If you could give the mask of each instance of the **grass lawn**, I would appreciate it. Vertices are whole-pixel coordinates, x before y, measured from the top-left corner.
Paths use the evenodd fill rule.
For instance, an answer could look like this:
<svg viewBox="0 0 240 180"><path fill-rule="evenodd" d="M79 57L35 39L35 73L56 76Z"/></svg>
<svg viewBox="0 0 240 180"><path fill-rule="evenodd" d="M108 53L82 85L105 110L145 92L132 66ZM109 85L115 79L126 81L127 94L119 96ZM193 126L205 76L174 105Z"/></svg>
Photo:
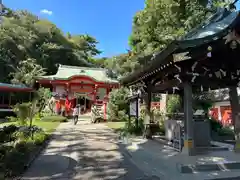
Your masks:
<svg viewBox="0 0 240 180"><path fill-rule="evenodd" d="M52 133L58 126L61 123L59 122L58 122L54 121L56 122L50 121L43 121L39 120L37 121L33 121L33 125L35 125L41 128L48 133ZM7 122L5 123L1 123L0 126L7 126L12 124L16 125L19 123L17 122Z"/></svg>
<svg viewBox="0 0 240 180"><path fill-rule="evenodd" d="M124 128L125 124L125 122L107 122L106 124L107 126L115 131L120 131Z"/></svg>
<svg viewBox="0 0 240 180"><path fill-rule="evenodd" d="M43 129L45 132L50 134L51 133L56 129L61 122L66 122L66 118L61 116L47 116L45 117L41 120L33 120L33 125L35 125ZM4 122L6 123L1 123L0 125L1 127L10 125L12 124L16 125L19 123L17 122Z"/></svg>

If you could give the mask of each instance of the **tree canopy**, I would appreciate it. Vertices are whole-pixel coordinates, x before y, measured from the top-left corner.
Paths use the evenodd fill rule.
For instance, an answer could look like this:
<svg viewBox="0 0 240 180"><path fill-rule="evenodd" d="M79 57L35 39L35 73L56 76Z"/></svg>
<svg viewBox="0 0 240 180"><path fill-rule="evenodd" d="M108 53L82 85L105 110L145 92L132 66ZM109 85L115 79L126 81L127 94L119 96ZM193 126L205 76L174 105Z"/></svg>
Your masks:
<svg viewBox="0 0 240 180"><path fill-rule="evenodd" d="M215 0L210 1L208 0L145 0L145 8L137 13L133 19L132 31L129 40L130 49L125 53L112 57L94 58L101 53L96 46L98 42L95 38L87 34L74 35L69 33L64 34L55 24L45 19L41 19L27 11L14 11L8 8L4 7L3 20L0 29L0 82L10 82L19 83L24 80L19 78L25 78L27 68L24 62L35 63L39 66L38 71L47 74L52 74L56 73L58 63L59 64L82 66L89 66L106 67L116 72L119 76L123 76L147 64L140 58L161 50L167 46L173 40L179 38L204 21L214 10L216 6L224 6L232 1L226 0L221 1ZM34 65L28 65L28 67L34 67ZM31 72L30 74L35 74L38 72ZM25 79L25 83L30 81Z"/></svg>
<svg viewBox="0 0 240 180"><path fill-rule="evenodd" d="M211 15L215 11L217 7L221 6L225 6L231 3L231 0L225 0L221 1L215 0L210 1L208 0L145 0L145 5L144 9L136 13L133 19L132 32L129 39L130 50L126 53L121 54L117 56L109 58L104 65L112 69L121 75L125 75L133 71L146 64L146 62L142 61L141 57L163 50L170 42L181 37L191 30L196 27L200 24Z"/></svg>
<svg viewBox="0 0 240 180"><path fill-rule="evenodd" d="M29 82L29 75L33 75L52 74L56 73L57 65L60 64L82 66L95 66L91 60L96 55L101 53L96 47L98 42L95 38L87 34L73 35L69 33L65 34L53 23L45 19L41 19L27 11L14 11L5 7L4 9L3 20L0 29L0 82L9 82L12 78L14 83ZM9 76L10 73L13 76Z"/></svg>

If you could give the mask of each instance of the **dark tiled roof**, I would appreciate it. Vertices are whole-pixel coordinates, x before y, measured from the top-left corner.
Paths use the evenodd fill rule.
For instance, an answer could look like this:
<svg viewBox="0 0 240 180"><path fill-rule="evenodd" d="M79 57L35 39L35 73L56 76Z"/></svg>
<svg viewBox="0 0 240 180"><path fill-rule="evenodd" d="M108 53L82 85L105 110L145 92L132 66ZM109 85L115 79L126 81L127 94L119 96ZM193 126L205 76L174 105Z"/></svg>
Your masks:
<svg viewBox="0 0 240 180"><path fill-rule="evenodd" d="M174 53L184 52L184 49L197 47L219 39L226 35L231 28L235 25L239 12L237 11L232 12L225 9L220 9L220 10L198 27L197 27L180 39L174 41L166 48L162 51L158 53L151 56L146 57L152 63L147 66L145 66L137 71L136 71L121 79L119 83L126 85L134 84L136 82L161 70L160 66L166 62L164 61L168 61L167 58Z"/></svg>

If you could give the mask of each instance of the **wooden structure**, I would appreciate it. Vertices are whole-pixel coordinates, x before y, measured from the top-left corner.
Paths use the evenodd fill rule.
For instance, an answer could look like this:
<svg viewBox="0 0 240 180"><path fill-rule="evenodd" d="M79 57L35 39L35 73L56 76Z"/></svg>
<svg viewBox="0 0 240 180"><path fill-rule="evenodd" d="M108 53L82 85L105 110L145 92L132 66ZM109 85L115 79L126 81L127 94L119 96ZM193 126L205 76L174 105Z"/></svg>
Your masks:
<svg viewBox="0 0 240 180"><path fill-rule="evenodd" d="M4 117L12 115L13 111L11 107L17 103L27 102L31 100L32 92L35 90L33 89L23 85L17 85L4 83L0 83L0 117L2 118L6 118Z"/></svg>
<svg viewBox="0 0 240 180"><path fill-rule="evenodd" d="M194 92L205 91L222 88L229 88L230 101L233 114L233 122L238 135L240 132L240 123L238 115L239 109L239 105L236 87L239 83L240 73L240 20L239 12L234 11L230 11L226 9L220 9L212 17L191 32L188 33L179 40L176 40L169 44L167 48L158 53L144 57L146 64L140 69L134 72L128 76L121 79L122 85L141 88L146 94L145 99L148 108L149 108L151 93L178 93L183 97L184 107L184 131L185 135L184 140L184 152L190 155L195 155L195 144L193 135L194 127L192 104L192 93ZM239 147L239 139L238 138L236 144L237 150Z"/></svg>
<svg viewBox="0 0 240 180"><path fill-rule="evenodd" d="M42 76L37 78L37 82L42 86L47 88L51 88L54 97L61 97L58 106L66 106L66 101L68 101L72 107L79 103L83 107L85 112L90 110L92 104L96 104L100 106L104 106L105 119L106 117L106 108L108 99L108 95L111 90L120 86L117 80L110 77L107 69L100 68L80 67L73 66L59 65L58 72L54 75L46 76Z"/></svg>

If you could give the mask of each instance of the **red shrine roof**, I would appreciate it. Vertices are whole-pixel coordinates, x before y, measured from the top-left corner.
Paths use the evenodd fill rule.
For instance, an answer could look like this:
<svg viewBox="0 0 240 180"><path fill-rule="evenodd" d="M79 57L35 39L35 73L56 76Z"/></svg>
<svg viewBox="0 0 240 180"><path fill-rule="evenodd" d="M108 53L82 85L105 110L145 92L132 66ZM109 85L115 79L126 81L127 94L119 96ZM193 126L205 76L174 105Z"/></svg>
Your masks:
<svg viewBox="0 0 240 180"><path fill-rule="evenodd" d="M42 80L68 80L72 78L72 77L83 76L92 78L93 80L97 82L101 82L113 84L119 83L117 79L110 77L109 70L102 68L83 67L73 66L59 65L59 67L57 72L55 75L43 76L38 77L37 79Z"/></svg>

